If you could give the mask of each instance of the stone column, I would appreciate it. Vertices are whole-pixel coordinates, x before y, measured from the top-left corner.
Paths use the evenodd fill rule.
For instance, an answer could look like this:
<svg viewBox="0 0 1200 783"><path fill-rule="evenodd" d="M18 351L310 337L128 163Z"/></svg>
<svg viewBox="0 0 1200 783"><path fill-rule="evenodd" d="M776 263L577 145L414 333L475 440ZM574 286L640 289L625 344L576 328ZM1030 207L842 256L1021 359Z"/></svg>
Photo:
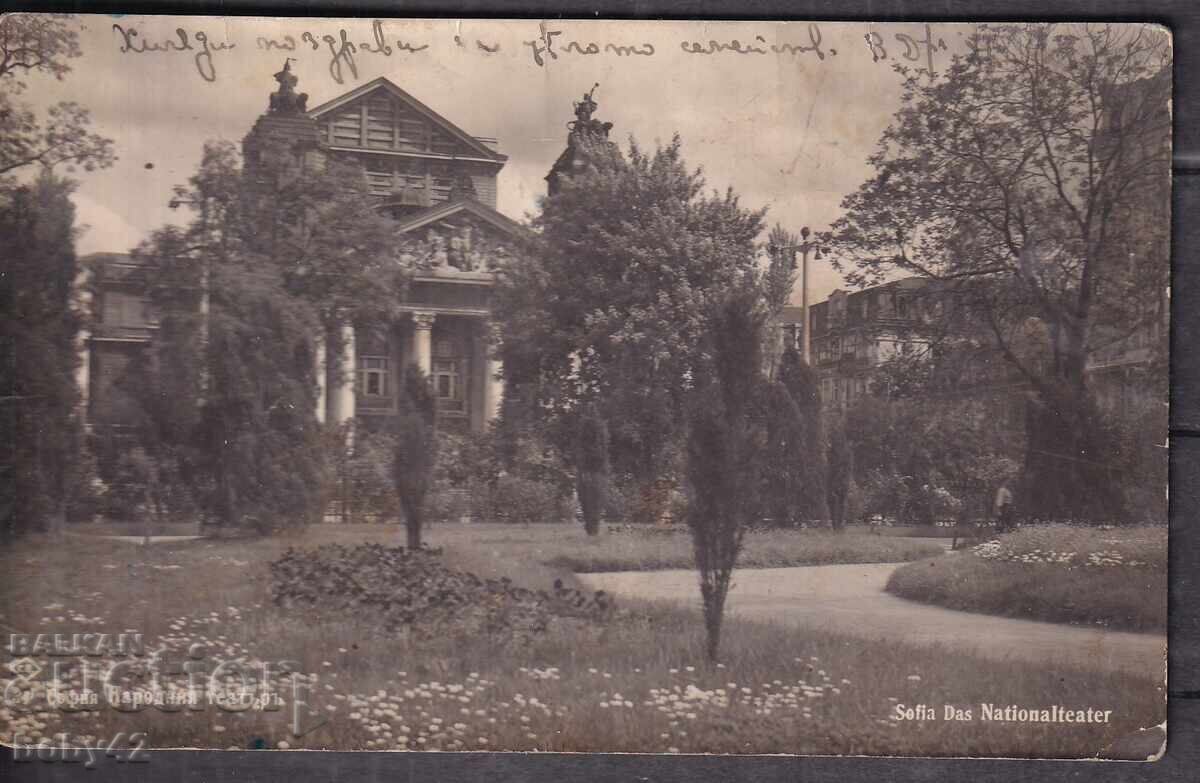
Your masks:
<svg viewBox="0 0 1200 783"><path fill-rule="evenodd" d="M75 374L75 379L79 395L77 412L81 422L87 427L89 415L90 387L91 330L88 326L92 320L93 297L90 288L92 277L92 270L84 263L80 267L77 273L72 294L72 308L82 324L76 336L76 348L78 363Z"/></svg>
<svg viewBox="0 0 1200 783"><path fill-rule="evenodd" d="M86 425L88 420L90 393L90 375L91 331L85 328L80 330L77 339L78 364L76 370L76 383L79 394L78 405L78 411L81 421Z"/></svg>
<svg viewBox="0 0 1200 783"><path fill-rule="evenodd" d="M321 329L314 339L314 367L317 384L317 390L315 412L317 421L323 424L326 420L327 407L328 403L327 396L327 342L325 333Z"/></svg>
<svg viewBox="0 0 1200 783"><path fill-rule="evenodd" d="M415 312L413 316L413 338L411 354L412 361L416 364L427 378L432 374L432 330L437 314L430 312Z"/></svg>
<svg viewBox="0 0 1200 783"><path fill-rule="evenodd" d="M340 425L354 420L356 399L355 392L356 361L355 356L355 337L353 325L344 323L339 326L341 349L341 354L330 368L328 395L329 419L332 423Z"/></svg>
<svg viewBox="0 0 1200 783"><path fill-rule="evenodd" d="M500 359L489 355L486 364L485 397L484 413L487 423L496 420L499 416L504 393L503 365Z"/></svg>

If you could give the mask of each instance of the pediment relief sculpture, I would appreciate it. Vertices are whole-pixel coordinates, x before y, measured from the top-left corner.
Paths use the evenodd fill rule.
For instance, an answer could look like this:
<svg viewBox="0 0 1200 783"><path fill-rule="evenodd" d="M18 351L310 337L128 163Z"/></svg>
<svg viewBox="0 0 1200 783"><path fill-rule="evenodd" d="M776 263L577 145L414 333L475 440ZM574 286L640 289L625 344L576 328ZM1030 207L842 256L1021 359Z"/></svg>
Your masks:
<svg viewBox="0 0 1200 783"><path fill-rule="evenodd" d="M406 267L416 271L451 274L458 273L491 273L504 266L513 253L511 244L493 232L468 222L463 222L456 224L442 223L416 231L401 238L400 261Z"/></svg>

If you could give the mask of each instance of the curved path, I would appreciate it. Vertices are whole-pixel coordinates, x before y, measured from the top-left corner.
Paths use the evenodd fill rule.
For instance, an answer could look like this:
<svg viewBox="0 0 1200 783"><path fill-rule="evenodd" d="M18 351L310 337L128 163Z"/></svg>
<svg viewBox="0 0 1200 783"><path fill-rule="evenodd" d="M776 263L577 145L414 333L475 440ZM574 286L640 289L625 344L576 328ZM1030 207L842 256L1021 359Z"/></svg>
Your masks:
<svg viewBox="0 0 1200 783"><path fill-rule="evenodd" d="M890 573L901 564L862 564L737 570L726 611L748 619L917 644L938 644L999 659L1022 659L1102 671L1122 670L1159 680L1165 675L1166 635L1136 633L1065 625L963 612L913 602L883 592ZM577 574L578 579L592 589L603 589L619 597L642 600L661 600L700 607L696 572L688 570Z"/></svg>

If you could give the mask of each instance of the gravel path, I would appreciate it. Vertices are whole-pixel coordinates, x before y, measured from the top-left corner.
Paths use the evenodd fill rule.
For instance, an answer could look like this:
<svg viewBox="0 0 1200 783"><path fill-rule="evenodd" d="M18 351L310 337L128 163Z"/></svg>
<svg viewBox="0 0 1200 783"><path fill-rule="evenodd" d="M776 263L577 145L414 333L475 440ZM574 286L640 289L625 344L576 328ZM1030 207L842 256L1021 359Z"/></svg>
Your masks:
<svg viewBox="0 0 1200 783"><path fill-rule="evenodd" d="M140 545L146 543L145 536L80 534L71 533L74 537L100 539L117 541L127 543L132 543ZM197 535L162 535L160 536L150 536L148 543L171 543L198 540L204 537Z"/></svg>
<svg viewBox="0 0 1200 783"><path fill-rule="evenodd" d="M912 602L882 591L891 572L901 564L867 564L737 570L726 609L732 614L754 620L920 644L939 643L955 649L1001 659L1022 659L1103 671L1124 670L1157 679L1165 676L1165 635L1124 632L968 613ZM662 600L699 607L699 593L695 571L674 570L666 571L578 574L578 578L591 589L604 589L620 598Z"/></svg>

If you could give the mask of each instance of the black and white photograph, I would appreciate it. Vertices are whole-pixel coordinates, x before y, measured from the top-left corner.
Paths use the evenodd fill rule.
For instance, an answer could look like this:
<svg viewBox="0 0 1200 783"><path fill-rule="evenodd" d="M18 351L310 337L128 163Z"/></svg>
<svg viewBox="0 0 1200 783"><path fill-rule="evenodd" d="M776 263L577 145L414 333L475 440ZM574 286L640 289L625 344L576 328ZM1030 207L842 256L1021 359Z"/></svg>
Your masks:
<svg viewBox="0 0 1200 783"><path fill-rule="evenodd" d="M12 14L0 17L0 733L15 761L137 765L168 749L797 755L1156 761L1167 746L1168 407L1171 262L1172 35L1159 24L429 19Z"/></svg>

